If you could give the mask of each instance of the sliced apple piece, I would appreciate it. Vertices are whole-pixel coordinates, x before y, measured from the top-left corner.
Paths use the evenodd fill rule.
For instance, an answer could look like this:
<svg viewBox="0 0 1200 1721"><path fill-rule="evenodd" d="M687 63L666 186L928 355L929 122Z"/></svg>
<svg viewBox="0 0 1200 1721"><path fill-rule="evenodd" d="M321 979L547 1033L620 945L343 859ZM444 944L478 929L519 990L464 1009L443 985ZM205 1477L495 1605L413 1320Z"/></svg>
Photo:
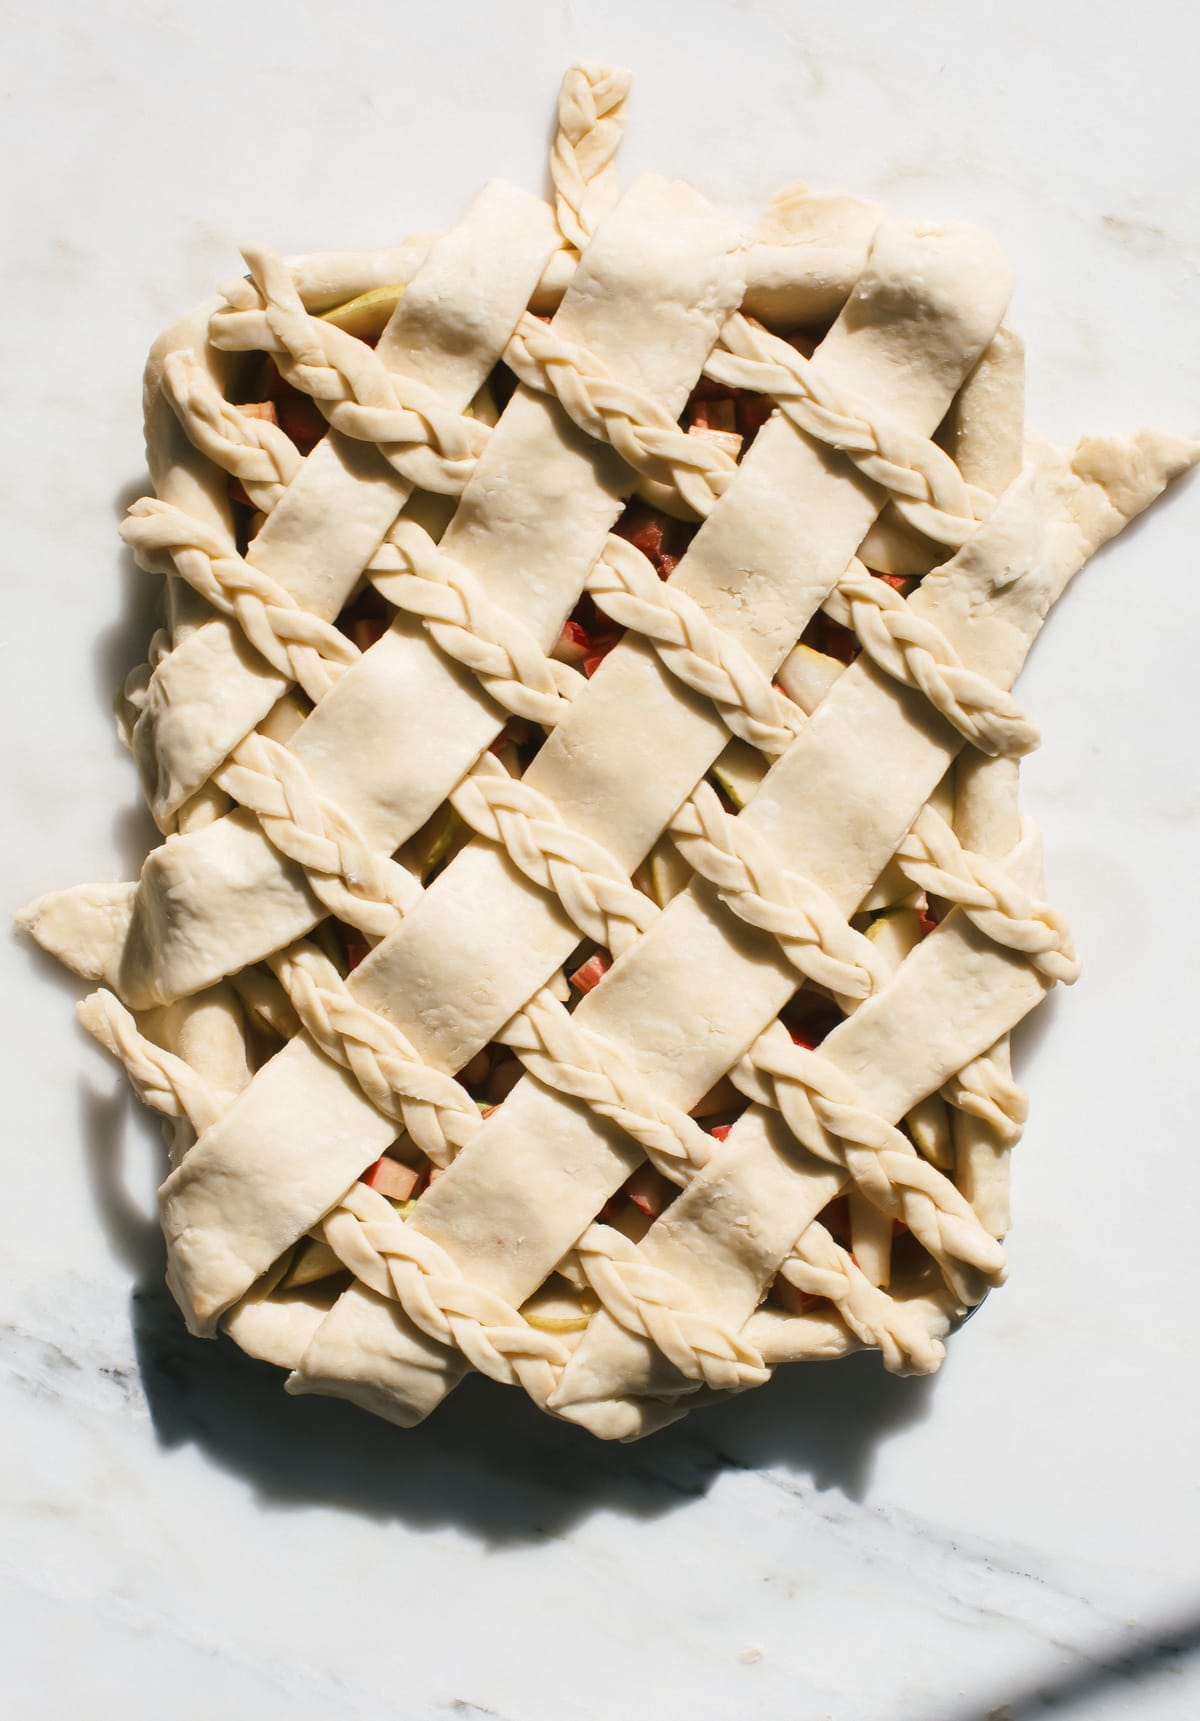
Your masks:
<svg viewBox="0 0 1200 1721"><path fill-rule="evenodd" d="M739 812L751 800L766 774L767 766L760 751L739 739L734 739L728 744L712 767L710 773L719 788Z"/></svg>
<svg viewBox="0 0 1200 1721"><path fill-rule="evenodd" d="M319 314L322 319L361 339L372 341L381 335L405 290L403 284L393 284L370 289L343 303Z"/></svg>
<svg viewBox="0 0 1200 1721"><path fill-rule="evenodd" d="M811 715L846 666L839 660L800 642L795 646L777 673L776 679L785 692L806 714Z"/></svg>
<svg viewBox="0 0 1200 1721"><path fill-rule="evenodd" d="M297 1246L292 1265L280 1283L280 1290L290 1290L320 1281L344 1270L344 1263L322 1239L304 1238Z"/></svg>
<svg viewBox="0 0 1200 1721"><path fill-rule="evenodd" d="M917 1150L932 1164L944 1172L953 1168L954 1161L952 1131L946 1103L938 1093L929 1095L910 1110L905 1119Z"/></svg>
<svg viewBox="0 0 1200 1721"><path fill-rule="evenodd" d="M665 908L670 901L687 887L693 875L692 871L669 839L662 839L651 853L647 868L650 895L660 908Z"/></svg>
<svg viewBox="0 0 1200 1721"><path fill-rule="evenodd" d="M566 1334L584 1331L599 1305L598 1300L589 1292L579 1292L559 1275L555 1275L530 1298L521 1309L525 1320L538 1330L559 1334Z"/></svg>
<svg viewBox="0 0 1200 1721"><path fill-rule="evenodd" d="M450 805L445 802L431 817L426 824L404 848L401 858L423 882L435 868L452 857L469 838L469 829Z"/></svg>
<svg viewBox="0 0 1200 1721"><path fill-rule="evenodd" d="M702 1119L738 1110L745 1105L745 1099L726 1074L703 1097L693 1109L690 1115L697 1119Z"/></svg>

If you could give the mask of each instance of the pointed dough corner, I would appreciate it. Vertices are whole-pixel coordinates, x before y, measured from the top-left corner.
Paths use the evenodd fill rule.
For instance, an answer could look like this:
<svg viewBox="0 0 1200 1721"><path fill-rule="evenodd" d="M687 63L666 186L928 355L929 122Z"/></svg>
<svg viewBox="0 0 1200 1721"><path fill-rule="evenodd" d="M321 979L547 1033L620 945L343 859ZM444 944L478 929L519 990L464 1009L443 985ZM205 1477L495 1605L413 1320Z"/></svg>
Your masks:
<svg viewBox="0 0 1200 1721"><path fill-rule="evenodd" d="M127 934L132 921L136 882L107 885L84 885L46 894L23 907L15 916L18 925L32 936L40 946L85 979L104 982L115 988Z"/></svg>
<svg viewBox="0 0 1200 1721"><path fill-rule="evenodd" d="M1200 440L1151 429L1144 429L1128 436L1091 436L1082 438L1069 455L1071 469L1081 480L1099 487L1123 524L1136 516L1161 494L1167 484L1200 461Z"/></svg>

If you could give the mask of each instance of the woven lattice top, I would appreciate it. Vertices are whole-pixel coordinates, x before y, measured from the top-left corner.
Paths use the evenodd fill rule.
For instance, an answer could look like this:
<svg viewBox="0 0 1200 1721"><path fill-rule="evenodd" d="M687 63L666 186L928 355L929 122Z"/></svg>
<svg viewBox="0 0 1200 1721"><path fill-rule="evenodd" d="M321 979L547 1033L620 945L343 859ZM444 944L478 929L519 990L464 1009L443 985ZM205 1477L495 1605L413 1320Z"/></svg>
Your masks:
<svg viewBox="0 0 1200 1721"><path fill-rule="evenodd" d="M133 884L78 886L40 899L22 917L42 944L101 987L79 1011L167 1123L173 1166L161 1192L171 1285L190 1323L291 1370L290 1388L346 1394L401 1424L422 1419L472 1366L605 1436L636 1437L709 1397L763 1382L777 1364L876 1346L893 1371L936 1369L951 1322L1004 1275L1008 1159L1026 1110L1009 1068L1007 1033L1077 962L1065 924L1043 899L1037 834L1017 810L1018 760L1038 738L1010 688L1050 606L1086 559L1200 455L1200 445L1152 432L1053 450L1023 435L1021 343L1005 326L1007 263L978 230L895 221L859 201L789 190L750 234L685 185L644 176L621 194L614 164L630 81L590 64L567 72L551 159L553 202L489 182L454 228L377 253L289 258L247 247L248 274L158 340L147 368L147 441L153 488L123 527L139 565L165 576L163 624L117 707L163 839Z"/></svg>

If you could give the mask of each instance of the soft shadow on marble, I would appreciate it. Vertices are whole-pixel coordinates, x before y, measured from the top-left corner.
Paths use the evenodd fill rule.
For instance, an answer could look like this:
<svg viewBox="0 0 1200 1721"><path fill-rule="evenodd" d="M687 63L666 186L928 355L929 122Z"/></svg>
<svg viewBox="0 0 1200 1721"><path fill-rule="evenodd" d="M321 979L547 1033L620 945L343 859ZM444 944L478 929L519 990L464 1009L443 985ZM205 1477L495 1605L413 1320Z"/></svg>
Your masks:
<svg viewBox="0 0 1200 1721"><path fill-rule="evenodd" d="M699 1414L634 1446L606 1445L573 1425L548 1419L517 1391L471 1376L427 1424L403 1432L342 1401L285 1395L281 1372L244 1356L230 1341L192 1339L163 1282L164 1258L160 1234L129 1196L122 1179L123 1156L135 1142L153 1152L154 1125L121 1093L103 1095L81 1086L81 1119L97 1212L114 1252L136 1280L130 1315L141 1388L159 1441L167 1448L193 1443L224 1468L250 1482L263 1500L277 1504L336 1504L374 1518L426 1525L453 1523L493 1544L538 1540L602 1509L651 1518L703 1493L722 1471L781 1467L821 1488L836 1488L853 1500L863 1497L881 1441L929 1414L936 1381L889 1377L874 1354L780 1371L768 1386Z"/></svg>

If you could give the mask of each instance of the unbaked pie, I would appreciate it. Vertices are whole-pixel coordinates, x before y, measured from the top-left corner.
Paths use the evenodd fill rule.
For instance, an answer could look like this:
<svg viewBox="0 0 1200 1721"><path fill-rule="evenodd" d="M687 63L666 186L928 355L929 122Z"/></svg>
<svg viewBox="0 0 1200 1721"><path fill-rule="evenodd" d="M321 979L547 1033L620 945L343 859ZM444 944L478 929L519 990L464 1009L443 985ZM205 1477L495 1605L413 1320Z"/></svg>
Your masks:
<svg viewBox="0 0 1200 1721"><path fill-rule="evenodd" d="M951 1323L1003 1277L1009 1156L1026 1111L1010 1070L1007 1034L1077 962L1065 923L1043 899L1037 834L1018 810L1018 763L1037 735L1010 688L1050 607L1086 559L1200 455L1200 444L1158 433L1087 439L1065 453L1024 436L1021 341L1004 325L1011 273L992 241L972 227L901 222L851 198L786 190L750 235L690 187L646 175L620 194L614 166L629 77L591 64L567 72L551 160L553 203L491 181L453 228L381 252L293 257L247 248L248 273L159 339L147 367L146 432L154 494L133 506L123 532L140 565L165 577L162 625L117 705L162 840L134 882L76 887L39 899L21 917L40 943L100 987L79 1012L166 1121L172 1168L160 1192L171 1287L190 1325L290 1370L289 1390L342 1394L403 1425L425 1417L472 1367L605 1437L633 1438L792 1362L876 1347L896 1372L935 1370Z"/></svg>

